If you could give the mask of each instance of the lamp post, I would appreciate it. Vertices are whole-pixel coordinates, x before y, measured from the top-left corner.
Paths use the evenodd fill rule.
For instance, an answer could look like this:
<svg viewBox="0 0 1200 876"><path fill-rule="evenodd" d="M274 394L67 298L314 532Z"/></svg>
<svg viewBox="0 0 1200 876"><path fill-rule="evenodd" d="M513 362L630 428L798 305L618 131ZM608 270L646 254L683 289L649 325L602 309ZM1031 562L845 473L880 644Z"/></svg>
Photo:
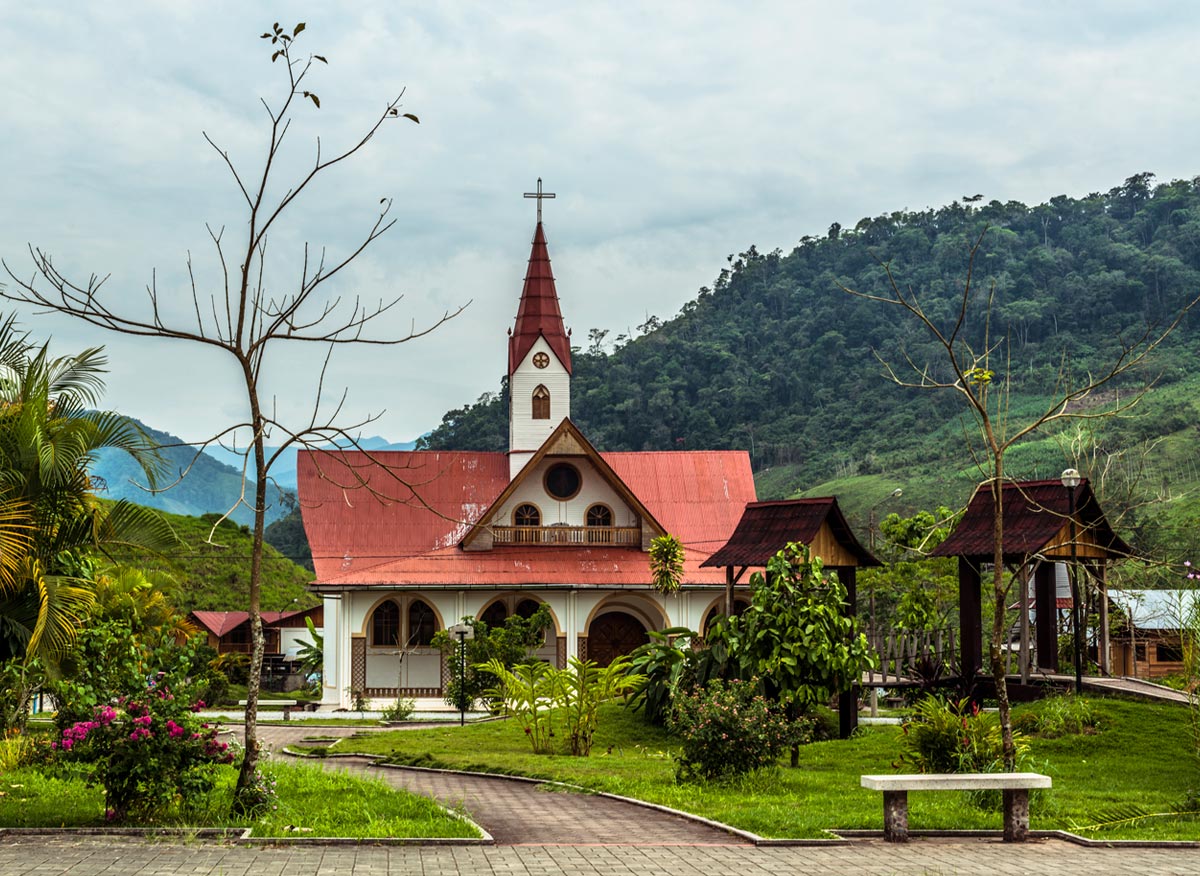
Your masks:
<svg viewBox="0 0 1200 876"><path fill-rule="evenodd" d="M900 497L903 492L902 488L897 488L888 495L868 508L868 534L869 550L873 555L875 547L875 511L883 504L891 499ZM877 643L875 617L875 585L869 589L869 603L870 627L869 636L872 647L878 648ZM877 687L872 684L869 699L871 717L878 717Z"/></svg>
<svg viewBox="0 0 1200 876"><path fill-rule="evenodd" d="M1082 480L1079 472L1073 468L1062 471L1061 482L1068 492L1068 512L1070 520L1070 555L1071 559L1069 577L1071 587L1074 652L1075 692L1078 696L1082 688L1082 632L1080 618L1080 589L1078 585L1077 558L1076 489Z"/></svg>
<svg viewBox="0 0 1200 876"><path fill-rule="evenodd" d="M465 713L469 704L465 695L465 661L466 657L465 642L474 638L474 628L472 624L464 623L459 623L448 628L448 632L458 638L459 648L459 688L460 726L465 726Z"/></svg>

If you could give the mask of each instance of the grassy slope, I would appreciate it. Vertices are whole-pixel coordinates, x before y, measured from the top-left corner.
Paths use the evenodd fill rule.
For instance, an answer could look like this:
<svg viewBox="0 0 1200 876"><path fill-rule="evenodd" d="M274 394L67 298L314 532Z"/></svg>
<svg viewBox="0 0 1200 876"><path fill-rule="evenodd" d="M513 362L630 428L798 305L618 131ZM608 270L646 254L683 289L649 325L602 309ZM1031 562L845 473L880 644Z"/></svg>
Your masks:
<svg viewBox="0 0 1200 876"><path fill-rule="evenodd" d="M605 707L591 758L532 754L517 722L497 722L460 729L449 728L374 734L339 743L333 750L386 754L397 762L526 775L568 782L675 807L769 837L820 837L826 829L882 829L881 795L858 786L861 774L894 772L897 728L867 728L853 740L817 743L802 748L800 769L781 768L777 774L748 779L732 786L676 785L670 756L675 744L661 729L650 727L621 707ZM1200 786L1200 767L1192 755L1184 707L1109 700L1095 701L1103 723L1098 735L1033 741L1032 754L1040 769L1053 777L1056 788L1032 811L1034 829L1066 828L1095 821L1094 814L1117 805L1138 804L1156 811L1181 801L1189 789ZM911 794L910 823L914 829L1001 828L1001 814L972 808L959 793ZM1135 828L1106 832L1104 836L1200 839L1200 822L1152 821Z"/></svg>
<svg viewBox="0 0 1200 876"><path fill-rule="evenodd" d="M177 583L168 590L168 596L178 610L244 610L247 604L252 541L249 531L235 524L224 524L209 538L213 523L202 518L164 514L184 544L166 558L145 554L121 557L123 561L146 568L161 569L174 577ZM311 607L319 601L305 587L313 578L312 573L294 563L269 545L264 545L264 574L262 590L262 609L279 610Z"/></svg>

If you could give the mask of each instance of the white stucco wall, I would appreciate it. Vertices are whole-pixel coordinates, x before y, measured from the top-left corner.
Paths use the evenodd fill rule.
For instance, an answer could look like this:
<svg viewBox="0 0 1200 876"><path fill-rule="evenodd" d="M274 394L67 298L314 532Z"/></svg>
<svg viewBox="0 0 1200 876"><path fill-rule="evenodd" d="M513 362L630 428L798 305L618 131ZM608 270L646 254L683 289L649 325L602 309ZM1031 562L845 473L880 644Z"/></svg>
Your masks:
<svg viewBox="0 0 1200 876"><path fill-rule="evenodd" d="M631 508L622 501L616 492L595 470L585 457L545 458L528 475L506 503L499 510L493 520L497 525L512 525L512 514L517 506L530 502L541 511L542 525L566 524L572 526L584 526L587 508L601 502L613 511L613 526L634 526L638 524L638 518ZM567 461L580 472L582 484L579 494L565 501L558 500L547 492L544 485L544 477L549 467Z"/></svg>
<svg viewBox="0 0 1200 876"><path fill-rule="evenodd" d="M570 416L570 374L544 338L539 337L510 377L510 434L509 447L513 454L510 458L510 476L515 475L562 421ZM532 393L539 384L545 385L550 394L550 418L536 420L532 419ZM537 369L532 362L533 357L540 352L546 353L551 361L545 369Z"/></svg>
<svg viewBox="0 0 1200 876"><path fill-rule="evenodd" d="M686 590L669 597L650 590L580 590L554 589L423 591L414 588L394 591L369 591L345 594L339 599L325 599L325 693L323 705L349 707L350 661L350 635L369 634L369 613L385 598L396 598L405 613L409 598L421 598L435 610L440 630L459 621L463 616L476 617L497 598L504 600L510 612L520 600L528 598L548 604L555 622L545 646L534 652L538 658L553 662L557 655L557 635L565 635L567 657L578 656L578 638L586 633L589 623L606 613L619 610L638 618L649 630L680 626L699 631L710 608L723 603L722 589ZM367 687L394 687L399 677L402 687L440 687L440 655L428 648L407 653L402 664L395 648L374 648L367 643Z"/></svg>

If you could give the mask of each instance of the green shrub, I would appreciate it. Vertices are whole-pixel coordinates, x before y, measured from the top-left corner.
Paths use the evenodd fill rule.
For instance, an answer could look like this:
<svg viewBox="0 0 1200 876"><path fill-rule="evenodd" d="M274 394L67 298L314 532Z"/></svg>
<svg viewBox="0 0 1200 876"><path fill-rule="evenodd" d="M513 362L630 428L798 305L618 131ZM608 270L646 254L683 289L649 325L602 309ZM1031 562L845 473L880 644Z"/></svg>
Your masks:
<svg viewBox="0 0 1200 876"><path fill-rule="evenodd" d="M199 797L212 789L214 780L213 764L233 762L233 754L226 744L217 741L217 730L201 724L191 708L176 699L165 683L153 683L137 697L121 697L112 705L95 706L91 719L71 724L52 745L66 759L83 762L89 766L88 783L104 787L108 821L146 820L179 800Z"/></svg>
<svg viewBox="0 0 1200 876"><path fill-rule="evenodd" d="M643 710L643 717L650 724L663 725L667 721L675 692L680 686L680 679L693 652L690 646L697 634L684 626L648 632L650 641L636 648L630 655L630 672L641 676L643 680L627 701L627 705L635 711Z"/></svg>
<svg viewBox="0 0 1200 876"><path fill-rule="evenodd" d="M838 714L831 708L824 706L817 706L809 709L804 716L812 722L811 741L816 742L833 740L840 738L840 720Z"/></svg>
<svg viewBox="0 0 1200 876"><path fill-rule="evenodd" d="M1067 694L1045 699L1038 703L1033 713L1035 720L1032 732L1046 738L1055 738L1067 735L1081 735L1095 732L1098 725L1098 719L1089 701L1081 697Z"/></svg>
<svg viewBox="0 0 1200 876"><path fill-rule="evenodd" d="M237 698L230 698L230 684L228 678L221 672L209 668L195 682L198 700L209 706L216 707L224 705L237 705Z"/></svg>
<svg viewBox="0 0 1200 876"><path fill-rule="evenodd" d="M899 758L895 766L904 765L924 773L988 772L1003 764L1003 750L1001 730L997 716L983 712L967 698L954 702L929 695L916 705L912 715L902 726ZM1018 760L1028 751L1028 744L1013 730Z"/></svg>
<svg viewBox="0 0 1200 876"><path fill-rule="evenodd" d="M668 727L682 739L683 749L677 760L676 777L678 781L725 781L777 763L782 752L795 742L807 741L811 734L811 721L803 718L790 724L782 715L771 711L756 682L712 680L704 688L676 696Z"/></svg>
<svg viewBox="0 0 1200 876"><path fill-rule="evenodd" d="M394 704L384 707L381 711L381 717L384 722L399 722L408 720L415 710L415 703L413 699L409 698L398 698Z"/></svg>
<svg viewBox="0 0 1200 876"><path fill-rule="evenodd" d="M39 734L12 730L0 738L0 775L22 767L46 764L52 755L50 739Z"/></svg>

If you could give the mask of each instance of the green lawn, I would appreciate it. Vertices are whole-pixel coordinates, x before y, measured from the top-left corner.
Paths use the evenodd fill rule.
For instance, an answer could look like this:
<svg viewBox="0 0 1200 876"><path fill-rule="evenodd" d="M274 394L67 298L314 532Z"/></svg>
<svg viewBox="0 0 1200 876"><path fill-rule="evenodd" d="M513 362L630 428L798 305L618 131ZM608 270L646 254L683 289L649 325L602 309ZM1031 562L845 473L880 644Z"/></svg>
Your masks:
<svg viewBox="0 0 1200 876"><path fill-rule="evenodd" d="M267 768L277 778L278 806L259 820L233 819L227 816L236 773L233 767L222 768L218 787L204 807L183 807L160 823L165 826L210 827L253 827L253 836L268 837L297 836L320 837L475 837L479 834L467 823L448 814L430 800L393 789L381 781L366 781L306 764L274 763ZM102 790L84 785L80 765L72 765L47 773L31 768L12 770L0 777L0 827L89 827L105 825Z"/></svg>
<svg viewBox="0 0 1200 876"><path fill-rule="evenodd" d="M516 722L498 722L474 726L364 734L332 745L330 751L382 754L397 763L516 774L561 781L675 807L772 838L821 837L827 829L882 829L882 795L859 787L861 774L896 772L892 765L897 755L895 727L867 727L853 740L820 742L802 748L799 769L784 768L728 786L679 785L674 781L673 742L661 729L646 726L639 717L616 705L605 707L591 758L533 754ZM1133 804L1160 812L1182 802L1190 789L1200 789L1200 765L1192 751L1185 707L1105 699L1092 701L1102 726L1094 735L1032 740L1032 753L1037 769L1054 777L1054 789L1033 802L1032 827L1070 829L1096 822L1100 813ZM1000 829L1002 815L973 807L962 793L928 792L910 794L910 824L913 829ZM1200 820L1156 819L1095 834L1115 838L1200 839Z"/></svg>

